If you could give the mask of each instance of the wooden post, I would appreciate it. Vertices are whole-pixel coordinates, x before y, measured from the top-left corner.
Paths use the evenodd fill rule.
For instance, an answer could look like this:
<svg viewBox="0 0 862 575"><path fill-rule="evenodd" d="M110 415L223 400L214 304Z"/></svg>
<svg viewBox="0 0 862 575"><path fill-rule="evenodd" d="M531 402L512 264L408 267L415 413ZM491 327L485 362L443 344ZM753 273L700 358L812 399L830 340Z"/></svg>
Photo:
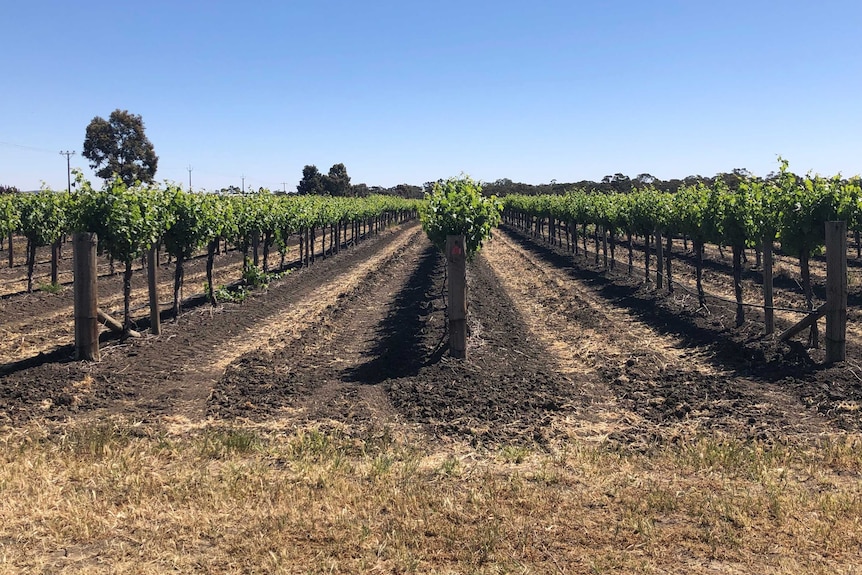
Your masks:
<svg viewBox="0 0 862 575"><path fill-rule="evenodd" d="M124 334L123 323L112 317L102 310L97 308L97 317L100 324L108 328L113 332L119 334ZM139 332L130 329L125 334L125 336L135 338L142 337Z"/></svg>
<svg viewBox="0 0 862 575"><path fill-rule="evenodd" d="M607 271L609 267L608 260L608 229L606 226L602 226L602 243L603 265L603 269Z"/></svg>
<svg viewBox="0 0 862 575"><path fill-rule="evenodd" d="M260 235L260 231L256 230L252 232L252 238L253 264L257 268L259 265L259 255Z"/></svg>
<svg viewBox="0 0 862 575"><path fill-rule="evenodd" d="M160 315L159 296L157 286L157 254L155 243L148 252L147 263L147 269L149 297L151 333L158 336L161 332L160 325Z"/></svg>
<svg viewBox="0 0 862 575"><path fill-rule="evenodd" d="M662 290L664 285L664 259L662 237L660 229L656 229L655 232L656 258L657 261L656 266L656 290Z"/></svg>
<svg viewBox="0 0 862 575"><path fill-rule="evenodd" d="M667 279L667 288L669 293L673 293L674 289L672 275L672 257L673 237L672 233L668 233L665 240L666 244L664 252L665 262L665 275Z"/></svg>
<svg viewBox="0 0 862 575"><path fill-rule="evenodd" d="M826 337L826 363L844 361L846 357L846 330L848 285L847 278L846 245L847 241L846 222L842 221L826 222L826 248L827 270Z"/></svg>
<svg viewBox="0 0 862 575"><path fill-rule="evenodd" d="M74 299L75 355L76 359L92 361L99 361L100 357L99 344L99 328L97 308L97 274L96 259L97 237L95 233L75 233L73 240Z"/></svg>
<svg viewBox="0 0 862 575"><path fill-rule="evenodd" d="M809 312L805 318L790 328L781 333L779 337L779 341L786 341L799 333L805 329L810 327L826 314L827 308L827 304L823 304L815 310Z"/></svg>
<svg viewBox="0 0 862 575"><path fill-rule="evenodd" d="M58 268L60 256L60 250L61 240L59 239L52 243L51 248L52 255L51 260L51 282L52 286L58 286Z"/></svg>
<svg viewBox="0 0 862 575"><path fill-rule="evenodd" d="M644 236L644 244L645 266L645 278L644 283L648 284L652 282L649 272L650 252L650 246L651 236L648 232Z"/></svg>
<svg viewBox="0 0 862 575"><path fill-rule="evenodd" d="M765 335L770 335L774 333L774 328L773 291L773 238L772 234L767 234L768 237L764 237L762 247L763 285Z"/></svg>
<svg viewBox="0 0 862 575"><path fill-rule="evenodd" d="M449 284L448 289L449 303L448 307L449 317L449 339L450 355L455 358L466 359L467 322L466 324L467 311L466 257L465 235L448 235L446 243L447 269Z"/></svg>

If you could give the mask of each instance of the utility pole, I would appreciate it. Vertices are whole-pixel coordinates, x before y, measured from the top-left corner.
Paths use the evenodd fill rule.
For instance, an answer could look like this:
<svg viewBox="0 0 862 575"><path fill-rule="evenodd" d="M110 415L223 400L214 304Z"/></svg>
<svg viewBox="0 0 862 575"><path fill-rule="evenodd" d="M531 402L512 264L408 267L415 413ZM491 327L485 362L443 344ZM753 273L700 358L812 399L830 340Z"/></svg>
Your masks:
<svg viewBox="0 0 862 575"><path fill-rule="evenodd" d="M192 189L192 173L193 169L191 165L189 165L187 169L188 169L189 175L189 190L191 193Z"/></svg>
<svg viewBox="0 0 862 575"><path fill-rule="evenodd" d="M74 151L59 151L60 155L65 155L67 160L67 192L71 194L71 187L70 156L77 153Z"/></svg>
<svg viewBox="0 0 862 575"><path fill-rule="evenodd" d="M242 183L242 188L241 188L243 195L244 193L244 183L245 177L243 174L241 177Z"/></svg>
<svg viewBox="0 0 862 575"><path fill-rule="evenodd" d="M286 190L286 182L282 182L283 188L283 190L285 194L287 193Z"/></svg>

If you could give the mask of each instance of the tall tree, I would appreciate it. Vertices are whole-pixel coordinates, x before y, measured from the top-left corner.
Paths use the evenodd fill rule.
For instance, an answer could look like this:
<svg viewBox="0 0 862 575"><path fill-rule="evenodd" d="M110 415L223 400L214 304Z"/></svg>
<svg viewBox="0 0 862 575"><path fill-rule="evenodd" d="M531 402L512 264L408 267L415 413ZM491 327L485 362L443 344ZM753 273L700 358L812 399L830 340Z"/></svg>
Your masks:
<svg viewBox="0 0 862 575"><path fill-rule="evenodd" d="M152 144L145 134L143 121L140 115L132 114L125 110L116 109L107 120L95 116L87 127L83 150L83 156L90 160L90 165L99 177L109 181L116 174L128 186L132 186L137 181L144 183L152 183L156 172L158 160Z"/></svg>
<svg viewBox="0 0 862 575"><path fill-rule="evenodd" d="M359 183L361 184L352 185L351 190L351 195L355 197L366 197L371 194L369 187L364 183Z"/></svg>
<svg viewBox="0 0 862 575"><path fill-rule="evenodd" d="M333 196L350 196L352 191L349 176L346 168L343 163L339 163L332 166L324 180L326 192Z"/></svg>
<svg viewBox="0 0 862 575"><path fill-rule="evenodd" d="M321 195L326 192L324 181L324 177L315 165L306 165L303 169L303 178L297 186L297 193L301 195L309 195L307 194Z"/></svg>
<svg viewBox="0 0 862 575"><path fill-rule="evenodd" d="M631 180L632 186L634 188L640 189L644 188L648 186L652 186L658 188L660 183L657 178L652 175L648 173L641 173Z"/></svg>
<svg viewBox="0 0 862 575"><path fill-rule="evenodd" d="M613 191L620 193L628 193L632 191L632 182L629 177L621 173L617 173L612 176L607 176L601 181L604 183L608 183Z"/></svg>
<svg viewBox="0 0 862 575"><path fill-rule="evenodd" d="M386 190L385 193L405 198L421 199L423 196L423 188L405 183L403 184L399 184Z"/></svg>

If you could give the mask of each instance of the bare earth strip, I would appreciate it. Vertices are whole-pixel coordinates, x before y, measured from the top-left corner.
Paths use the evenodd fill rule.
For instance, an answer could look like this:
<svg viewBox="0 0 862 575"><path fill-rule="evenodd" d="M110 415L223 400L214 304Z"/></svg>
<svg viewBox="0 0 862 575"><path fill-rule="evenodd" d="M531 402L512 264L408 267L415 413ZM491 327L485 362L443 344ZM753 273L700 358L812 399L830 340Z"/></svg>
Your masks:
<svg viewBox="0 0 862 575"><path fill-rule="evenodd" d="M270 285L266 292L255 292L242 304L226 304L216 309L207 306L184 313L177 322L163 323L163 334L103 345L101 362L94 363L52 359L31 366L8 366L0 381L5 399L0 399L0 419L23 421L36 417L64 418L70 416L100 419L115 414L123 414L140 422L173 420L178 423L205 421L207 401L227 366L250 351L276 346L301 336L342 299L358 289L396 253L419 236L420 227L413 223L390 228L335 256L320 260L310 267L297 270Z"/></svg>
<svg viewBox="0 0 862 575"><path fill-rule="evenodd" d="M571 312L583 311L592 312L578 300L563 301L564 283L561 278L550 278L548 271L542 268L499 233L483 250L482 254L517 307L533 335L538 338L550 353L550 358L558 364L561 372L567 374L596 399L594 404L574 415L570 415L561 423L573 434L583 439L602 440L612 433L628 427L627 420L634 416L620 407L612 393L594 368L596 360L609 361L609 357L600 355L610 353L619 356L620 350L599 349L593 342L601 341L600 333L587 325L571 321ZM550 280L561 295L556 301L540 300L539 294L546 296L553 291L547 288Z"/></svg>
<svg viewBox="0 0 862 575"><path fill-rule="evenodd" d="M412 434L418 427L405 425L404 418L393 407L386 393L387 382L394 371L403 370L403 364L389 345L399 319L410 314L402 309L404 299L417 291L409 284L429 267L427 262L435 260L436 252L425 238L412 236L386 259L375 266L378 272L367 275L347 297L339 298L337 305L318 308L316 320L289 331L273 334L266 345L250 351L230 364L214 390L208 413L218 420L234 417L259 421L270 427L301 427L310 423L354 434L370 433L383 428L402 437Z"/></svg>
<svg viewBox="0 0 862 575"><path fill-rule="evenodd" d="M297 338L319 320L325 309L332 306L338 299L358 288L376 270L397 251L411 242L415 242L422 230L415 226L408 230L387 231L383 233L399 233L398 238L382 250L363 260L348 272L337 276L268 317L266 324L255 321L245 321L242 313L237 314L235 330L216 347L193 356L181 351L176 358L179 368L171 374L177 380L177 388L185 388L187 392L177 399L179 404L177 411L192 419L204 417L205 403L211 392L212 386L224 372L226 367L245 354L254 350L282 346L285 339ZM144 403L164 396L164 390L154 390L156 393L144 393L141 398ZM184 386L183 381L188 379L197 383L206 381L207 385Z"/></svg>
<svg viewBox="0 0 862 575"><path fill-rule="evenodd" d="M605 403L591 408L576 421L568 421L576 435L605 435L632 427L640 429L639 437L654 435L672 436L681 433L720 429L737 434L757 436L760 427L782 422L782 433L822 431L822 420L775 385L749 379L720 369L710 362L708 350L687 347L675 336L661 333L622 306L616 305L597 293L597 289L573 276L569 271L544 263L507 233L499 233L482 253L515 301L529 326L553 353L565 372L581 373L586 386L606 387L600 395L606 397ZM667 392L684 386L690 398L695 385L703 386L704 397L699 404L667 405L674 400Z"/></svg>

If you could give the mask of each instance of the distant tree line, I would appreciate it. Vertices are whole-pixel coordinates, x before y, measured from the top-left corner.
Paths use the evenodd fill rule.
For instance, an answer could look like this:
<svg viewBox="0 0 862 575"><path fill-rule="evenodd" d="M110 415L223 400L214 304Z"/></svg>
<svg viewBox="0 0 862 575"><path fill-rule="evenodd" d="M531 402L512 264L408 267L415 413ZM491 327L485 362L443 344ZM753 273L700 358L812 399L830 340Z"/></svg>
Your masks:
<svg viewBox="0 0 862 575"><path fill-rule="evenodd" d="M673 193L682 188L700 183L709 187L720 181L731 191L736 191L744 181L769 181L778 176L774 171L763 178L756 177L748 169L736 168L729 172L717 174L713 176L691 175L686 177L663 180L648 173L639 174L633 178L620 173L605 176L600 181L584 180L573 182L558 182L553 179L550 183L534 184L515 182L507 178L489 182L481 182L482 194L488 196L564 194L568 191L575 189L590 193L631 193L648 188L661 192ZM302 195L314 195L352 197L366 197L370 195L383 195L396 196L408 199L422 199L426 193L430 194L434 186L444 180L426 182L421 186L404 183L392 187L370 186L364 183L352 184L344 163L332 165L328 174L322 174L315 165L306 165L303 169L303 176L295 193ZM240 189L234 185L218 192L240 194Z"/></svg>
<svg viewBox="0 0 862 575"><path fill-rule="evenodd" d="M352 184L344 163L337 163L330 168L328 174L322 174L315 165L306 165L303 169L303 176L297 187L297 194L304 195L318 195L350 197L367 197L371 195L385 195L396 196L409 199L419 199L423 197L424 191L422 187L408 184L399 184L390 188L378 186L369 186L364 183Z"/></svg>
<svg viewBox="0 0 862 575"><path fill-rule="evenodd" d="M483 193L500 197L513 194L529 195L561 194L573 188L589 192L611 193L609 192L626 193L641 190L647 187L663 192L675 192L682 187L702 183L708 186L720 180L731 190L737 190L743 181L757 179L745 168L736 168L730 172L717 174L711 177L696 175L691 175L681 179L662 180L648 173L639 174L633 178L621 173L606 176L599 181L585 180L568 183L559 183L552 179L551 183L534 185L516 182L506 178L482 183ZM768 180L776 177L776 173L770 173L764 179ZM426 183L425 187L429 190L433 183Z"/></svg>

